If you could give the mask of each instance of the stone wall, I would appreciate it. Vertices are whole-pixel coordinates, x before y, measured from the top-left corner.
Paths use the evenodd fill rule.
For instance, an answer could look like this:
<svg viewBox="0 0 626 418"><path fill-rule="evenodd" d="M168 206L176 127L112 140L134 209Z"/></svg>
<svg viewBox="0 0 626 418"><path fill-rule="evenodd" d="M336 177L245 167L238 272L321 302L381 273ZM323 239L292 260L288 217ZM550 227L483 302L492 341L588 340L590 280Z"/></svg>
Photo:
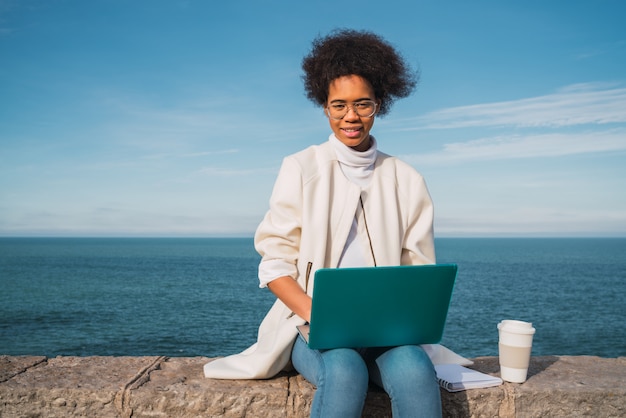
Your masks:
<svg viewBox="0 0 626 418"><path fill-rule="evenodd" d="M20 357L0 356L0 417L125 417L308 417L314 388L295 373L287 373L265 381L236 381L205 379L202 374L202 366L209 358L126 357ZM626 358L611 359L587 356L547 356L532 358L528 381L523 384L506 383L498 387L453 393L441 391L445 417L626 417ZM373 387L368 395L364 417L391 417L390 406L385 392ZM496 356L476 358L473 368L496 376L499 370Z"/></svg>

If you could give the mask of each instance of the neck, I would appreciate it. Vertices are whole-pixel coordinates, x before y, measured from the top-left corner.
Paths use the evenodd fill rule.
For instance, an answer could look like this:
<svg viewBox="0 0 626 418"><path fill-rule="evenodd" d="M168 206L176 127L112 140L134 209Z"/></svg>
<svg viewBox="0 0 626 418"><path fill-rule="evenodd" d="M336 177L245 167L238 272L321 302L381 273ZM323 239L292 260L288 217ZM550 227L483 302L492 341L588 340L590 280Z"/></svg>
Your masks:
<svg viewBox="0 0 626 418"><path fill-rule="evenodd" d="M368 137L362 142L356 146L354 147L349 147L352 149L358 152L364 152L370 149L372 143L371 138L372 137L368 135Z"/></svg>

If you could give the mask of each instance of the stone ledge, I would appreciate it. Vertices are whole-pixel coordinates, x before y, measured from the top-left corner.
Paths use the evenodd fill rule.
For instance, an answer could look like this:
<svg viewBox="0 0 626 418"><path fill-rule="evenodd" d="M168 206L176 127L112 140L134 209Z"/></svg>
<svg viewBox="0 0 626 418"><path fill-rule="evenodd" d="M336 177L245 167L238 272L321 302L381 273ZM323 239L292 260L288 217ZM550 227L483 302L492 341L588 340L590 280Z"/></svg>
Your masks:
<svg viewBox="0 0 626 418"><path fill-rule="evenodd" d="M0 356L0 417L134 417L308 417L314 388L297 374L286 373L264 381L238 381L205 379L202 374L202 367L210 358L124 357L22 357ZM603 358L588 356L546 356L532 358L528 381L523 384L506 383L498 387L453 393L441 391L445 417L626 417L626 358ZM373 387L367 397L364 417L391 417L387 394ZM499 369L496 357L475 358L475 369L497 376Z"/></svg>

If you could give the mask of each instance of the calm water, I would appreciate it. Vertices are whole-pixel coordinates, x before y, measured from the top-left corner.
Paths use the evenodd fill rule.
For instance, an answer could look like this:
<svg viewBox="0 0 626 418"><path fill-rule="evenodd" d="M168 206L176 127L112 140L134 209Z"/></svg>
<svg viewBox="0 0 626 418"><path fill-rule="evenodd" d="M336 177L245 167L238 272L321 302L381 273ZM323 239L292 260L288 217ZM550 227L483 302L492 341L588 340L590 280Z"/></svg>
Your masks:
<svg viewBox="0 0 626 418"><path fill-rule="evenodd" d="M0 354L19 355L121 355L218 356L240 351L254 342L258 324L273 301L268 289L259 289L256 274L259 257L254 250L251 239L150 239L0 238ZM502 319L519 319L533 322L537 329L532 355L593 355L612 357L626 356L626 318L623 312L623 296L626 292L626 239L461 239L445 238L437 240L438 261L458 263L459 272L442 343L465 356L497 355L497 323Z"/></svg>

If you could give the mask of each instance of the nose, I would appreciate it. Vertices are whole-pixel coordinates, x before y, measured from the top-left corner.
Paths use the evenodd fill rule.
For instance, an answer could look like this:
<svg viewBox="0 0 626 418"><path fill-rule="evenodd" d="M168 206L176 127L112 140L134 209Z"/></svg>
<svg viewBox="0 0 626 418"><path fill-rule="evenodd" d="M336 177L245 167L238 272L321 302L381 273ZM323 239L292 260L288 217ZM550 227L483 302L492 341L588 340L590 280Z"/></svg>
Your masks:
<svg viewBox="0 0 626 418"><path fill-rule="evenodd" d="M348 106L348 110L345 116L344 115L344 120L354 120L359 119L359 115L356 112L353 106Z"/></svg>

